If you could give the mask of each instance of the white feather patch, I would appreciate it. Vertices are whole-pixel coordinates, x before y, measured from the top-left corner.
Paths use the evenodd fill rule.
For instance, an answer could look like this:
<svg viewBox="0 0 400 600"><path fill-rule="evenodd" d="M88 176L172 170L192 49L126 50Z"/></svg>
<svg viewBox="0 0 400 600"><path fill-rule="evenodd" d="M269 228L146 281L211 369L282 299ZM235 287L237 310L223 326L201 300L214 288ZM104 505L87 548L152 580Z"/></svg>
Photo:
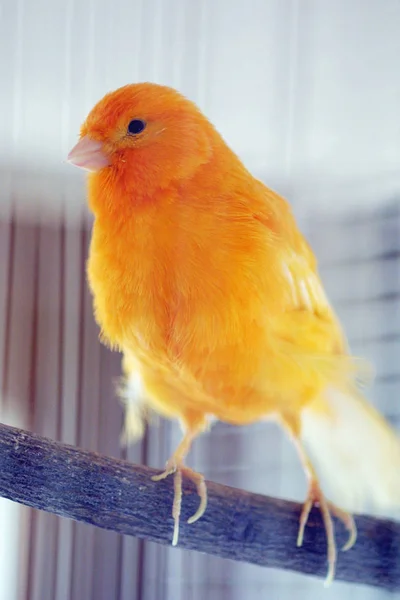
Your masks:
<svg viewBox="0 0 400 600"><path fill-rule="evenodd" d="M146 405L144 392L141 377L139 372L133 371L126 380L125 385L121 392L121 397L124 401L125 409L124 427L121 438L123 444L132 443L139 440L143 437L145 427Z"/></svg>
<svg viewBox="0 0 400 600"><path fill-rule="evenodd" d="M292 295L292 301L295 306L299 305L299 301L296 287L294 278L292 273L287 263L283 261L282 266L282 268L288 282L290 286L290 288Z"/></svg>
<svg viewBox="0 0 400 600"><path fill-rule="evenodd" d="M339 506L350 512L358 513L362 512L389 517L399 514L400 508L400 442L396 435L367 401L334 389L328 389L325 397L327 406L331 411L330 415L320 414L309 407L302 412L302 441L313 463L328 498Z"/></svg>
<svg viewBox="0 0 400 600"><path fill-rule="evenodd" d="M329 304L325 292L318 276L309 266L304 258L296 255L291 255L286 262L282 262L282 269L291 290L293 304L299 308L308 310L312 313L317 306L328 306Z"/></svg>

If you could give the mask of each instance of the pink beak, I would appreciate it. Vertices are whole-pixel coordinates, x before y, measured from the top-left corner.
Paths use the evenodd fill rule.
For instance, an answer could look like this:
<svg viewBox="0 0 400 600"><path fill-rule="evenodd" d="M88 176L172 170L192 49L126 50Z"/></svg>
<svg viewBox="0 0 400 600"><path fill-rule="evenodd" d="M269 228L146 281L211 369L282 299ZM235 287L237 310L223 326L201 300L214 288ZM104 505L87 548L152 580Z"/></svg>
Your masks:
<svg viewBox="0 0 400 600"><path fill-rule="evenodd" d="M76 166L89 171L97 171L111 164L104 152L102 143L92 139L88 136L84 136L79 141L72 149L68 155L67 161Z"/></svg>

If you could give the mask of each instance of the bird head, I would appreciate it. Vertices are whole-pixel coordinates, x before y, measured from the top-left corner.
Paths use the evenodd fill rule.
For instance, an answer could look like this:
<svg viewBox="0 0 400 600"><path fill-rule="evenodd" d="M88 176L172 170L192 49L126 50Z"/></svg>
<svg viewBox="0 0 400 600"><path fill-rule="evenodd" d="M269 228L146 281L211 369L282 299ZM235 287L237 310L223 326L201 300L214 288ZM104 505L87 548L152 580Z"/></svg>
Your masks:
<svg viewBox="0 0 400 600"><path fill-rule="evenodd" d="M179 180L192 175L199 167L210 159L215 131L209 122L194 104L172 88L150 83L129 84L108 94L95 105L82 125L80 139L68 155L68 162L91 172L91 176L105 176L109 179L124 178L124 188L141 186L150 191L156 186L161 188L166 187L174 180Z"/></svg>

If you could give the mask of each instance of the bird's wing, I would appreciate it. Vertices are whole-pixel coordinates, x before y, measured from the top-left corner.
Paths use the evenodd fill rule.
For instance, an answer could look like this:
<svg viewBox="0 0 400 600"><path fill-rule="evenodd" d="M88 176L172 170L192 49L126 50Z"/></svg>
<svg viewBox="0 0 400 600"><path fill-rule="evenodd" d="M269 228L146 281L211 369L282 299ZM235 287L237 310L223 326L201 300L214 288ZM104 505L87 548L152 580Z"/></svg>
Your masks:
<svg viewBox="0 0 400 600"><path fill-rule="evenodd" d="M370 382L372 378L372 369L368 362L349 355L347 341L339 321L328 299L318 272L317 262L314 254L308 243L299 230L289 204L283 198L264 187L263 199L259 201L254 216L274 234L279 259L277 263L282 272L282 280L289 291L290 302L281 313L275 324L277 334L285 345L285 351L295 354L306 363L316 359L329 370L329 378L332 371L342 371L346 378L350 376L364 383Z"/></svg>

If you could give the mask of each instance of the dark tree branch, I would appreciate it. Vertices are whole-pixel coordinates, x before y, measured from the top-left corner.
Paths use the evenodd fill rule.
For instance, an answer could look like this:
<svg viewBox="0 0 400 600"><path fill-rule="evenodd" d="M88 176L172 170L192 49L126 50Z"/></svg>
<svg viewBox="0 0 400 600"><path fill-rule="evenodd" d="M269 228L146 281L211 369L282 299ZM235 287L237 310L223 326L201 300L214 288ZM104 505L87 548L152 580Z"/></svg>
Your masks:
<svg viewBox="0 0 400 600"><path fill-rule="evenodd" d="M0 496L39 509L115 531L164 544L170 544L172 533L172 480L153 482L150 477L155 471L149 468L106 457L53 441L4 425L0 425ZM326 573L326 547L325 536L318 509L313 511L306 532L304 548L296 549L296 539L300 509L299 504L258 495L208 482L209 502L207 511L200 521L188 526L185 521L196 510L198 499L191 484L186 481L179 546L219 556L266 566L292 570L324 577ZM357 520L359 534L355 548L344 554L340 552L337 569L337 579L352 582L357 582L392 590L400 590L400 524L361 516ZM345 532L338 526L338 542L342 543L346 540Z"/></svg>

